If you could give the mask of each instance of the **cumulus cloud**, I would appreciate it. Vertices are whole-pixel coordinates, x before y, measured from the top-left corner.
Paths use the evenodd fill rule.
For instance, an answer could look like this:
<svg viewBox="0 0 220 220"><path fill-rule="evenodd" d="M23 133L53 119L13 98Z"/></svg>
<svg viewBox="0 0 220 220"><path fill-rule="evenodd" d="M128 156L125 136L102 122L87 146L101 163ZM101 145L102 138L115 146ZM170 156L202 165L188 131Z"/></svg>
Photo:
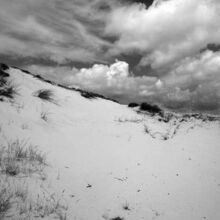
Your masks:
<svg viewBox="0 0 220 220"><path fill-rule="evenodd" d="M129 72L129 66L127 62L121 61L117 61L111 65L95 64L90 68L80 68L82 69L63 67L59 67L55 68L36 65L26 66L25 68L29 69L33 73L37 74L41 73L45 77L55 80L56 82L60 82L67 86L75 87L85 89L91 91L100 93L113 98L117 97L121 101L126 103L135 99L139 99L139 93L148 91L152 94L157 81L157 77L150 77L146 76L140 77L133 77Z"/></svg>
<svg viewBox="0 0 220 220"><path fill-rule="evenodd" d="M133 4L120 7L112 12L106 28L106 33L110 35L114 35L119 37L119 40L115 43L114 48L111 48L110 53L114 54L123 53L129 53L132 51L136 51L143 55L139 65L143 66L150 65L154 69L164 71L165 68L169 68L172 64L179 61L187 56L191 56L196 54L209 43L220 44L220 28L219 24L220 16L220 2L215 0L170 0L168 1L155 1L153 5L148 9L142 4ZM118 21L120 17L120 23Z"/></svg>
<svg viewBox="0 0 220 220"><path fill-rule="evenodd" d="M194 57L190 57L183 60L165 75L160 77L148 76L134 77L129 71L129 67L128 63L121 61L117 61L111 65L96 64L89 68L83 68L79 69L75 68L59 67L55 68L42 66L27 66L26 68L35 73L41 72L41 74L51 79L55 78L57 82L61 82L66 85L81 88L100 93L113 98L117 98L122 102L126 103L134 101L139 102L146 101L159 104L164 107L181 110L204 111L217 113L220 109L220 77L219 73L220 65L220 52L206 51Z"/></svg>

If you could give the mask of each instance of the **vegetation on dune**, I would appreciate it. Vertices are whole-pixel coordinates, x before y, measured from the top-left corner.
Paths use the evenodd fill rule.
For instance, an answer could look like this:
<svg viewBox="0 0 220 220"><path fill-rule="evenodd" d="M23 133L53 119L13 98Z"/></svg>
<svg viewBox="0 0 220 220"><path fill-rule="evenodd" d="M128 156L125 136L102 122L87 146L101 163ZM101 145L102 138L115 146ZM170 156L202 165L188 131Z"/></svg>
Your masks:
<svg viewBox="0 0 220 220"><path fill-rule="evenodd" d="M145 111L152 113L161 113L162 111L162 110L159 106L150 104L146 102L142 102L144 103L141 103L140 108L140 110Z"/></svg>
<svg viewBox="0 0 220 220"><path fill-rule="evenodd" d="M34 93L35 96L43 100L43 101L54 102L54 98L53 97L54 95L52 91L48 89L41 89Z"/></svg>
<svg viewBox="0 0 220 220"><path fill-rule="evenodd" d="M42 153L42 152L38 150L37 146L28 145L27 142L23 141L16 140L16 141L10 143L9 142L7 146L1 146L0 149L0 172L10 176L15 176L19 174L23 174L28 175L36 172L40 172L39 173L43 170L47 163L46 162L46 155Z"/></svg>
<svg viewBox="0 0 220 220"><path fill-rule="evenodd" d="M24 141L17 140L0 146L0 219L30 219L50 217L56 219L65 220L68 207L62 197L48 191L42 185L46 178L42 178L44 168L47 166L46 155L39 150L37 146L31 145ZM30 181L34 180L35 184L37 179L42 183L36 187L40 187L35 194L31 188Z"/></svg>
<svg viewBox="0 0 220 220"><path fill-rule="evenodd" d="M137 107L140 105L137 103L130 103L129 102L128 107L132 108Z"/></svg>
<svg viewBox="0 0 220 220"><path fill-rule="evenodd" d="M8 65L7 65L3 63L0 64L0 69L4 71L4 70L8 70L9 69Z"/></svg>

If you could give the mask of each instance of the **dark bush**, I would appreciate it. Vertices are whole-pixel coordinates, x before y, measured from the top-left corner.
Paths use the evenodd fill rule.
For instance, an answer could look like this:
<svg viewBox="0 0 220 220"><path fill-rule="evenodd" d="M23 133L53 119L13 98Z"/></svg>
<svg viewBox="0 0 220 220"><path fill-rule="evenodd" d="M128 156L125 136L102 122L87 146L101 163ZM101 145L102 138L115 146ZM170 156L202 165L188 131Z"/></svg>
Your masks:
<svg viewBox="0 0 220 220"><path fill-rule="evenodd" d="M9 77L9 74L0 69L0 77Z"/></svg>
<svg viewBox="0 0 220 220"><path fill-rule="evenodd" d="M152 105L148 103L144 102L142 104L141 102L140 109L140 110L145 111L147 111L151 113L161 113L162 111L159 106L155 105Z"/></svg>
<svg viewBox="0 0 220 220"><path fill-rule="evenodd" d="M43 90L39 90L35 93L35 97L36 96L43 100L51 102L54 102L53 96L53 92L51 90L45 89L41 89Z"/></svg>
<svg viewBox="0 0 220 220"><path fill-rule="evenodd" d="M109 220L124 220L124 218L117 216L119 217L112 218Z"/></svg>
<svg viewBox="0 0 220 220"><path fill-rule="evenodd" d="M1 89L0 87L0 96L4 96L10 98L14 98L14 95L17 94L16 90L13 86L9 86Z"/></svg>
<svg viewBox="0 0 220 220"><path fill-rule="evenodd" d="M0 88L6 85L7 84L7 80L3 77L0 77Z"/></svg>
<svg viewBox="0 0 220 220"><path fill-rule="evenodd" d="M137 107L140 105L136 103L130 103L129 102L128 107L132 108Z"/></svg>
<svg viewBox="0 0 220 220"><path fill-rule="evenodd" d="M2 63L1 65L0 63L0 69L4 71L4 70L8 70L9 68L7 65Z"/></svg>
<svg viewBox="0 0 220 220"><path fill-rule="evenodd" d="M34 75L34 77L39 79L43 79L43 77L39 75Z"/></svg>
<svg viewBox="0 0 220 220"><path fill-rule="evenodd" d="M99 97L99 96L91 92L81 91L80 94L81 92L81 96L82 96L89 99L95 99Z"/></svg>

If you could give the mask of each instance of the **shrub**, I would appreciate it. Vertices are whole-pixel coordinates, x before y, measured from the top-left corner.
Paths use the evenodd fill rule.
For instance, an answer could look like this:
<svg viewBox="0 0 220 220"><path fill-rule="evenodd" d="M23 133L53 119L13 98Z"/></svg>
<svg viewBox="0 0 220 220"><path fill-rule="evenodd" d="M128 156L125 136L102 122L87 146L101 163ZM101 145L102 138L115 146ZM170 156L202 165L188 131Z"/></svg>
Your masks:
<svg viewBox="0 0 220 220"><path fill-rule="evenodd" d="M131 209L128 202L124 203L126 204L122 204L124 205L122 206L124 210L128 211L132 210Z"/></svg>
<svg viewBox="0 0 220 220"><path fill-rule="evenodd" d="M4 173L11 176L15 176L19 174L20 173L27 174L39 171L41 172L46 165L47 165L46 160L46 155L39 151L36 146L29 145L28 146L26 142L17 140L14 142L10 143L6 146L1 147L0 152L0 171Z"/></svg>
<svg viewBox="0 0 220 220"><path fill-rule="evenodd" d="M140 109L140 110L145 111L147 111L151 113L161 113L162 111L159 106L155 105L152 105L148 103L144 102L142 104L141 102Z"/></svg>
<svg viewBox="0 0 220 220"><path fill-rule="evenodd" d="M5 186L1 186L0 193L0 220L2 216L3 218L4 216L11 207L11 203L10 201L12 197L12 194L8 192L8 190Z"/></svg>
<svg viewBox="0 0 220 220"><path fill-rule="evenodd" d="M53 92L51 90L45 89L41 89L43 90L39 90L35 93L35 97L36 96L45 101L54 102L53 96Z"/></svg>
<svg viewBox="0 0 220 220"><path fill-rule="evenodd" d="M10 99L14 98L14 95L17 94L16 88L12 85L9 83L2 81L1 80L0 85L1 83L6 84L0 88L0 96L5 96L3 97L12 98Z"/></svg>
<svg viewBox="0 0 220 220"><path fill-rule="evenodd" d="M124 218L118 216L116 217L109 219L111 220L124 220Z"/></svg>
<svg viewBox="0 0 220 220"><path fill-rule="evenodd" d="M130 103L129 102L128 107L135 108L133 107L138 107L140 105L136 103Z"/></svg>
<svg viewBox="0 0 220 220"><path fill-rule="evenodd" d="M0 68L0 77L9 77L10 75L2 70Z"/></svg>
<svg viewBox="0 0 220 220"><path fill-rule="evenodd" d="M42 80L44 78L40 75L34 75L34 77Z"/></svg>
<svg viewBox="0 0 220 220"><path fill-rule="evenodd" d="M49 114L49 112L42 110L41 115L40 114L41 119L45 121L46 122L50 121L49 120L48 116Z"/></svg>
<svg viewBox="0 0 220 220"><path fill-rule="evenodd" d="M82 91L80 92L81 96L82 96L89 99L95 99L99 97L97 94L91 92L83 91Z"/></svg>
<svg viewBox="0 0 220 220"><path fill-rule="evenodd" d="M6 64L2 63L1 65L0 63L0 69L4 71L4 70L8 70L9 68Z"/></svg>
<svg viewBox="0 0 220 220"><path fill-rule="evenodd" d="M6 85L7 84L7 80L3 77L0 77L0 88Z"/></svg>

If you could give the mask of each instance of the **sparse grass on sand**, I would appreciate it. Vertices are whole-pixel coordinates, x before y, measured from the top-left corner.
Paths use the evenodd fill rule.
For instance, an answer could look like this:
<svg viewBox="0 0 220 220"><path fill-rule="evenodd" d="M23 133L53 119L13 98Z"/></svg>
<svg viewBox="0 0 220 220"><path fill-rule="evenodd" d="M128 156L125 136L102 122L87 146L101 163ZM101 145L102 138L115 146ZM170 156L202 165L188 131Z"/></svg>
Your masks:
<svg viewBox="0 0 220 220"><path fill-rule="evenodd" d="M26 143L28 142L22 141L17 140L15 141L7 144L7 146L1 146L0 149L0 170L1 172L11 176L15 176L21 173L24 174L30 174L36 172L41 172L47 164L46 161L46 155L41 152L38 148L37 146L29 145Z"/></svg>
<svg viewBox="0 0 220 220"><path fill-rule="evenodd" d="M40 190L42 191L34 195L28 186L28 183L20 180L21 179L15 179L1 178L0 183L0 219L5 220L30 219L50 217L54 219L66 220L66 213L69 207L65 203L65 201L60 197L54 193L50 194L42 189Z"/></svg>
<svg viewBox="0 0 220 220"><path fill-rule="evenodd" d="M1 78L0 81L0 95L1 97L5 97L8 98L13 99L16 94L18 94L17 89L12 83L8 82L3 78Z"/></svg>
<svg viewBox="0 0 220 220"><path fill-rule="evenodd" d="M43 100L44 101L52 102L53 103L55 102L54 97L54 95L52 91L48 89L41 89L34 93L35 96Z"/></svg>
<svg viewBox="0 0 220 220"><path fill-rule="evenodd" d="M49 120L49 117L48 117L50 113L48 111L42 110L40 116L40 118L46 122L50 121Z"/></svg>
<svg viewBox="0 0 220 220"><path fill-rule="evenodd" d="M61 196L52 192L43 186L45 179L41 178L45 167L47 166L46 155L39 150L37 146L30 145L25 141L16 140L5 145L0 146L0 219L3 220L32 219L49 217L55 219L66 220L66 213L69 208ZM35 183L34 187L31 183ZM33 176L32 174L38 174Z"/></svg>
<svg viewBox="0 0 220 220"><path fill-rule="evenodd" d="M122 210L129 211L131 210L130 206L128 202L127 202L124 204L123 204L122 208L124 209Z"/></svg>

